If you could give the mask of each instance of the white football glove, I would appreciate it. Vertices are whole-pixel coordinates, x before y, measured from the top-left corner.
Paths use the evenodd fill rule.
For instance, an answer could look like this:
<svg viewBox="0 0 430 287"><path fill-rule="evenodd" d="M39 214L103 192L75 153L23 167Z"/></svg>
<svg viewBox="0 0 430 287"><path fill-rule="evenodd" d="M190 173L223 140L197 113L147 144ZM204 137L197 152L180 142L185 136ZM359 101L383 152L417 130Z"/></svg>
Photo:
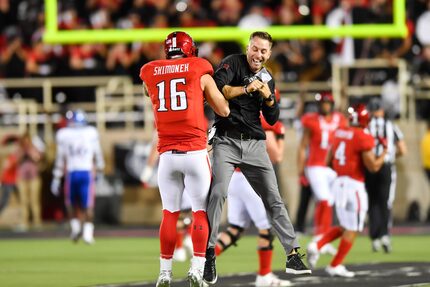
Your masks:
<svg viewBox="0 0 430 287"><path fill-rule="evenodd" d="M148 183L152 176L154 171L153 168L153 167L146 165L140 175L140 180L142 184Z"/></svg>

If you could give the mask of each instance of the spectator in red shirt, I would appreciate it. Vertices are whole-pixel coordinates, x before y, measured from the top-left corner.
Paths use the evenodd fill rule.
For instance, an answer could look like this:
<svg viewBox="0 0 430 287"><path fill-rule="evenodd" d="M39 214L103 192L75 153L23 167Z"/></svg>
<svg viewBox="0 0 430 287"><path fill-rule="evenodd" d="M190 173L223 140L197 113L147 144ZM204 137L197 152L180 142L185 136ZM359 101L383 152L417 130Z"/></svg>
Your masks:
<svg viewBox="0 0 430 287"><path fill-rule="evenodd" d="M2 146L8 150L8 154L2 163L0 177L1 186L0 209L0 215L4 209L7 205L11 194L17 191L16 185L17 179L17 174L18 160L16 150L16 142L18 141L18 137L11 135L5 137L2 141Z"/></svg>

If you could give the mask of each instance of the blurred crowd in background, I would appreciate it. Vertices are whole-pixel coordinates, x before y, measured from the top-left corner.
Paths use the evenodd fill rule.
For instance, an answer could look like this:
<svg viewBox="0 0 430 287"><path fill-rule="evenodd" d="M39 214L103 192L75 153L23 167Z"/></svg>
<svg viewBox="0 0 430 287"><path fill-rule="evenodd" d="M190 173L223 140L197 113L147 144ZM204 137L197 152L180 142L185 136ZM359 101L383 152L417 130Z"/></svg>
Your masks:
<svg viewBox="0 0 430 287"><path fill-rule="evenodd" d="M303 0L248 1L234 0L109 0L90 0L86 1L58 0L59 13L58 22L59 29L124 29L178 27L219 26L236 26L255 29L263 28L269 25L308 25L312 24L343 25L366 23L393 23L393 0L323 0L319 1ZM129 43L105 44L54 45L43 43L42 39L44 27L44 4L42 0L0 0L0 78L46 77L104 75L126 75L132 77L135 84L140 83L139 70L142 65L151 60L163 58L161 43L145 43L141 42ZM336 58L347 63L359 58L383 58L387 59L406 58L414 75L430 75L430 49L428 36L419 36L423 27L430 24L430 1L426 0L407 1L407 18L408 36L404 39L382 39L304 40L296 39L276 42L269 65L277 80L286 82L325 81L331 77L331 64ZM215 67L225 55L242 51L240 44L232 42L207 42L199 44L200 56L207 58ZM355 77L352 81L358 84L368 83L374 81L383 82L393 76L388 72L380 74L376 72ZM3 91L8 98L27 97L17 90ZM85 101L82 95L71 94L66 96L68 101Z"/></svg>

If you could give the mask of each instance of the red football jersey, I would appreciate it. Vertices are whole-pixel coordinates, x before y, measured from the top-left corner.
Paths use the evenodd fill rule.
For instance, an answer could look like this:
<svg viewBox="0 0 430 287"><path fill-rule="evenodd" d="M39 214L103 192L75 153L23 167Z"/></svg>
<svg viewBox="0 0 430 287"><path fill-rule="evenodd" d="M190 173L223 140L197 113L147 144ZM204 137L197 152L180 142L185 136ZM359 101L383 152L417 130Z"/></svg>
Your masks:
<svg viewBox="0 0 430 287"><path fill-rule="evenodd" d="M272 131L277 135L284 135L285 133L285 128L284 124L280 121L279 120L273 125L269 125L262 115L260 115L261 124L263 129L266 131Z"/></svg>
<svg viewBox="0 0 430 287"><path fill-rule="evenodd" d="M347 121L343 114L335 112L327 119L318 113L311 113L305 114L302 118L302 125L310 131L310 135L309 152L306 164L308 166L326 166L326 159L328 151L332 145L333 139L333 133L337 128L346 126Z"/></svg>
<svg viewBox="0 0 430 287"><path fill-rule="evenodd" d="M18 159L16 155L17 154L11 153L5 158L4 167L4 168L1 173L0 179L2 184L16 184L17 180L18 168Z"/></svg>
<svg viewBox="0 0 430 287"><path fill-rule="evenodd" d="M357 127L345 127L335 131L332 152L333 152L332 163L333 169L337 172L338 176L348 176L359 181L364 181L364 165L362 159L362 152L373 149L374 145L374 140L368 131Z"/></svg>
<svg viewBox="0 0 430 287"><path fill-rule="evenodd" d="M140 77L147 87L152 102L155 122L158 133L159 140L157 148L160 153L171 150L189 151L205 149L207 140L207 124L204 113L204 95L201 86L200 77L205 74L213 75L213 69L211 65L207 60L196 57L184 58L165 60L158 60L147 63L141 68Z"/></svg>

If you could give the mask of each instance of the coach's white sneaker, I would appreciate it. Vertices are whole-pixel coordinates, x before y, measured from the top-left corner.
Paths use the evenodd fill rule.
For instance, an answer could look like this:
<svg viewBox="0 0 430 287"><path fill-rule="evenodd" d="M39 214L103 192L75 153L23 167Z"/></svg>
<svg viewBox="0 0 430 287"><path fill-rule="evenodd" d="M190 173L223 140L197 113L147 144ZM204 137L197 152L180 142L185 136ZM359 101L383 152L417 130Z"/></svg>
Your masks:
<svg viewBox="0 0 430 287"><path fill-rule="evenodd" d="M172 276L172 271L163 270L162 272L161 270L156 284L156 287L169 287L171 286Z"/></svg>
<svg viewBox="0 0 430 287"><path fill-rule="evenodd" d="M184 262L186 261L188 256L187 257L187 253L185 249L186 248L181 247L176 249L175 250L173 256L173 260L179 262Z"/></svg>
<svg viewBox="0 0 430 287"><path fill-rule="evenodd" d="M272 273L269 273L265 275L257 275L256 281L255 282L255 286L258 287L266 287L285 286L291 286L291 282L287 280L283 280L279 279L276 275Z"/></svg>
<svg viewBox="0 0 430 287"><path fill-rule="evenodd" d="M313 269L316 267L317 262L319 258L319 251L316 242L312 242L308 244L307 249L307 261L310 268Z"/></svg>
<svg viewBox="0 0 430 287"><path fill-rule="evenodd" d="M355 273L351 271L348 271L344 265L338 265L334 267L333 267L329 265L325 269L328 274L333 277L333 276L337 276L342 277L351 278L355 276Z"/></svg>

